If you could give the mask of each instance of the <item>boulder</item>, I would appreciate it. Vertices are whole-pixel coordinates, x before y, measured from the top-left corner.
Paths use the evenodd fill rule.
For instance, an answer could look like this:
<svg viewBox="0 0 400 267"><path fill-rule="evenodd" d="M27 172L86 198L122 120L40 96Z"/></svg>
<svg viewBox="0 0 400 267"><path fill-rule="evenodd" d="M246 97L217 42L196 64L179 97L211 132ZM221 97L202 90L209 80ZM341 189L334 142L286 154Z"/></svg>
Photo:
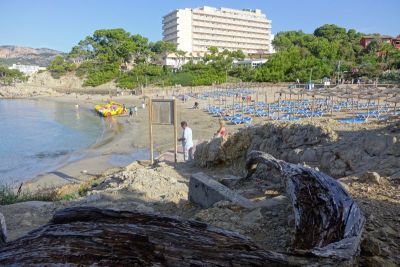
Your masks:
<svg viewBox="0 0 400 267"><path fill-rule="evenodd" d="M229 201L243 207L248 208L253 208L254 206L252 202L218 182L211 177L202 173L197 173L190 176L189 189L189 200L194 203L204 208L207 208L212 206L216 203L220 201Z"/></svg>

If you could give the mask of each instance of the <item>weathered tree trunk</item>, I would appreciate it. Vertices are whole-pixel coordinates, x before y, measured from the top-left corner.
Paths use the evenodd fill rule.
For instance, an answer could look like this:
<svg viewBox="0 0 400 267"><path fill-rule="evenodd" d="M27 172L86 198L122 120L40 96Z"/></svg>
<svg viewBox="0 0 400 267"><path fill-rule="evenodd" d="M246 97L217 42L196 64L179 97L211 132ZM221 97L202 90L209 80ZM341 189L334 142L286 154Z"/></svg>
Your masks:
<svg viewBox="0 0 400 267"><path fill-rule="evenodd" d="M85 207L77 207L59 211L49 223L21 238L9 243L4 247L0 249L0 266L25 266L30 265L45 266L54 265L83 266L96 264L102 266L282 266L299 265L309 262L309 259L292 257L277 253L266 251L253 244L250 240L235 233L214 228L202 223L146 214Z"/></svg>
<svg viewBox="0 0 400 267"><path fill-rule="evenodd" d="M2 247L6 242L7 236L7 232L6 225L4 217L2 213L0 213L0 247Z"/></svg>
<svg viewBox="0 0 400 267"><path fill-rule="evenodd" d="M288 196L292 202L295 218L295 231L294 248L298 251L303 251L318 256L351 259L357 254L365 220L360 209L357 204L337 181L331 177L323 173L310 168L276 159L269 154L259 151L252 151L248 156L246 166L249 178L254 171L257 164L265 164L272 170L279 171Z"/></svg>

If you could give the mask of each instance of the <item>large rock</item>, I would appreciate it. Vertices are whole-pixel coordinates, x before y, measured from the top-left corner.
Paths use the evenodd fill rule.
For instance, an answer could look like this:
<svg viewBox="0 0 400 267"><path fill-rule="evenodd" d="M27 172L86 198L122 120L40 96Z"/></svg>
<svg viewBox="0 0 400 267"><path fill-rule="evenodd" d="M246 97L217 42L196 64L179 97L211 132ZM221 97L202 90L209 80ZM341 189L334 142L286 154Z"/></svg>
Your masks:
<svg viewBox="0 0 400 267"><path fill-rule="evenodd" d="M194 203L204 208L207 208L212 206L216 203L220 201L229 201L240 206L247 208L252 208L254 207L253 203L249 200L245 198L213 179L213 178L202 173L197 173L190 176L189 189L189 200Z"/></svg>
<svg viewBox="0 0 400 267"><path fill-rule="evenodd" d="M379 171L382 175L390 176L400 171L399 159L400 153L400 141L399 126L389 126L376 130L356 131L351 134L344 133L340 139L336 132L329 127L322 124L305 122L270 122L265 125L242 129L223 142L214 139L209 142L205 142L199 145L195 154L195 160L199 166L214 166L225 165L229 166L240 175L245 175L243 169L246 156L250 151L255 150L266 152L277 158L293 163L305 163L313 167L317 167L335 178L362 173L369 170Z"/></svg>

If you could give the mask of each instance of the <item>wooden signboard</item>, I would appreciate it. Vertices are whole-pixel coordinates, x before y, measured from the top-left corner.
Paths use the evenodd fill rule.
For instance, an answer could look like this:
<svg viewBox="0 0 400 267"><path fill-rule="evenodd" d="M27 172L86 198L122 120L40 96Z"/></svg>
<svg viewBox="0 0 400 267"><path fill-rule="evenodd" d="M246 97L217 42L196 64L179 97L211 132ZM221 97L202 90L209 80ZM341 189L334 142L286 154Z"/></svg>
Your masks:
<svg viewBox="0 0 400 267"><path fill-rule="evenodd" d="M177 117L176 100L160 99L149 99L149 105L148 109L149 111L150 147L150 160L152 165L154 163L153 142L153 125L174 125L174 142L175 146L174 151L174 158L176 163L177 161Z"/></svg>
<svg viewBox="0 0 400 267"><path fill-rule="evenodd" d="M164 125L174 125L174 117L175 113L174 108L174 100L154 99L152 101L152 120L153 124Z"/></svg>

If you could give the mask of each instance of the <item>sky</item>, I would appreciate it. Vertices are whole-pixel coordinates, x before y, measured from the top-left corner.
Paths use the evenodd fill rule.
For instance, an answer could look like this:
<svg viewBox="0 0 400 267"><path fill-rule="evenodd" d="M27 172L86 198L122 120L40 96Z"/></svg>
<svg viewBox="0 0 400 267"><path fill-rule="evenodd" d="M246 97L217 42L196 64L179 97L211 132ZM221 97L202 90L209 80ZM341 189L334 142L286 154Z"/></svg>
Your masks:
<svg viewBox="0 0 400 267"><path fill-rule="evenodd" d="M49 48L67 52L80 41L98 29L122 28L133 34L139 33L153 41L162 40L162 16L177 8L206 6L219 7L261 9L272 22L272 32L275 34L281 31L301 30L307 33L312 33L314 29L324 24L336 24L348 29L352 28L364 33L378 33L396 36L400 34L400 24L399 20L400 0L212 0L142 0L138 1L134 0L0 0L0 45L14 45L38 48Z"/></svg>

